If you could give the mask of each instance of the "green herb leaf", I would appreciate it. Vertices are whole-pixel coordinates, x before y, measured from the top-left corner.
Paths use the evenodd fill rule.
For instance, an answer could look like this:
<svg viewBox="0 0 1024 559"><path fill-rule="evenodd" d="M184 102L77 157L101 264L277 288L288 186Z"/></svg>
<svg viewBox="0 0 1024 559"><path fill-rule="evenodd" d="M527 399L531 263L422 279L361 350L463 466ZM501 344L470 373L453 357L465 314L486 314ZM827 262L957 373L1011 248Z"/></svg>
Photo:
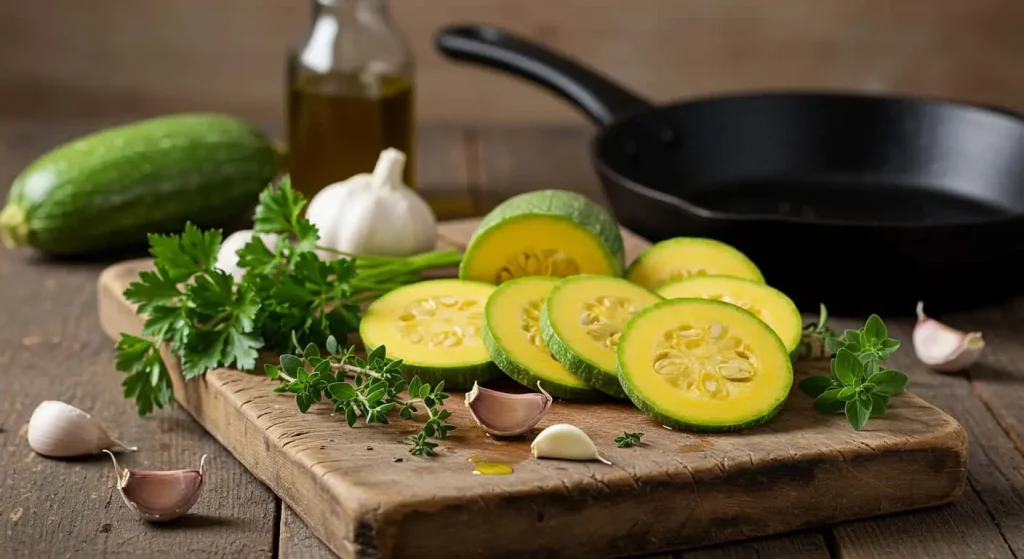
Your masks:
<svg viewBox="0 0 1024 559"><path fill-rule="evenodd" d="M641 432L632 433L628 432L624 432L622 436L617 436L614 440L619 448L625 448L635 446L642 444L641 439L645 434Z"/></svg>
<svg viewBox="0 0 1024 559"><path fill-rule="evenodd" d="M803 379L798 386L801 391L810 396L816 397L830 388L833 382L831 378L824 376L814 376Z"/></svg>
<svg viewBox="0 0 1024 559"><path fill-rule="evenodd" d="M331 399L338 403L343 403L355 397L356 395L355 389L349 384L345 382L336 382L327 387L331 394Z"/></svg>
<svg viewBox="0 0 1024 559"><path fill-rule="evenodd" d="M280 369L278 366L274 365L268 363L264 365L265 372L270 379L278 379L280 375Z"/></svg>
<svg viewBox="0 0 1024 559"><path fill-rule="evenodd" d="M288 354L280 356L279 360L281 367L285 372L285 373L293 378L297 376L299 369L303 368L303 364L302 359L294 355Z"/></svg>
<svg viewBox="0 0 1024 559"><path fill-rule="evenodd" d="M883 417L890 397L875 393L870 394L872 401L872 405L871 418Z"/></svg>
<svg viewBox="0 0 1024 559"><path fill-rule="evenodd" d="M863 373L863 366L855 354L844 347L838 350L831 364L832 373L835 378L845 385L852 385Z"/></svg>
<svg viewBox="0 0 1024 559"><path fill-rule="evenodd" d="M885 396L890 396L898 394L904 391L908 380L907 376L897 371L889 369L885 369L877 372L870 376L868 381L876 385L875 392Z"/></svg>
<svg viewBox="0 0 1024 559"><path fill-rule="evenodd" d="M834 414L843 410L844 403L838 399L839 389L830 389L819 395L814 401L813 408L821 413L830 414Z"/></svg>
<svg viewBox="0 0 1024 559"><path fill-rule="evenodd" d="M872 409L872 403L870 395L863 394L856 398L845 403L845 414L848 421L855 430L861 430L869 419Z"/></svg>
<svg viewBox="0 0 1024 559"><path fill-rule="evenodd" d="M837 395L837 399L846 402L851 400L855 398L860 391L855 387L849 386L840 390Z"/></svg>
<svg viewBox="0 0 1024 559"><path fill-rule="evenodd" d="M887 339L887 329L881 318L877 314L872 314L865 323L860 335L861 345L866 347L876 343L880 343Z"/></svg>

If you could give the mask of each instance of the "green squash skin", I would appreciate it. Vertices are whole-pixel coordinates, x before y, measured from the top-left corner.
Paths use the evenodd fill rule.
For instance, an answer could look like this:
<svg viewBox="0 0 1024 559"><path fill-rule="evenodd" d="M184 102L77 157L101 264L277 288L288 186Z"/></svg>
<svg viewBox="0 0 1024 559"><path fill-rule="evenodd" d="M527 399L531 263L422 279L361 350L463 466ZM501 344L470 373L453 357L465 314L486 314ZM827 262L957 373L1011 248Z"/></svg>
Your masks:
<svg viewBox="0 0 1024 559"><path fill-rule="evenodd" d="M621 385L617 376L609 374L585 359L561 341L551 322L546 304L541 312L539 324L542 338L555 359L576 376L607 395L621 399L626 399L627 395Z"/></svg>
<svg viewBox="0 0 1024 559"><path fill-rule="evenodd" d="M70 255L145 245L148 233L180 232L187 220L203 228L219 225L250 210L278 170L278 155L273 143L256 128L242 120L224 115L196 113L157 117L96 132L60 146L36 159L15 178L0 219L5 245L30 246L53 255Z"/></svg>
<svg viewBox="0 0 1024 559"><path fill-rule="evenodd" d="M444 368L432 367L422 367L403 363L402 370L408 382L416 375L424 382L436 386L439 381L444 381L445 390L460 391L470 391L475 383L481 384L501 378L503 374L491 361L476 365L461 367Z"/></svg>
<svg viewBox="0 0 1024 559"><path fill-rule="evenodd" d="M625 278L630 279L633 272L641 261L654 252L659 252L666 247L676 243L700 243L712 245L723 251L741 257L740 260L745 260L751 272L756 276L758 283L765 283L764 276L760 270L752 260L739 250L732 246L713 239L697 237L677 237L661 241L651 246L630 263L626 269L624 275Z"/></svg>
<svg viewBox="0 0 1024 559"><path fill-rule="evenodd" d="M485 326L482 339L494 364L509 377L529 389L536 391L539 383L543 390L555 398L583 402L595 402L604 399L604 394L599 391L589 387L585 388L562 385L536 375L526 367L516 362L512 356L506 351Z"/></svg>
<svg viewBox="0 0 1024 559"><path fill-rule="evenodd" d="M539 190L516 195L504 201L489 212L483 219L468 243L462 263L459 270L459 278L466 279L466 264L488 233L521 218L536 214L558 217L569 220L593 234L605 249L607 259L617 277L621 277L625 267L625 251L620 229L616 221L604 208L585 196L574 192L563 190Z"/></svg>
<svg viewBox="0 0 1024 559"><path fill-rule="evenodd" d="M700 301L704 304L719 305L736 312L747 314L763 325L777 343L778 350L784 355L790 355L781 340L770 327L748 311L730 304L713 300L697 299L669 299L650 306L640 311L629 320L621 333L617 351L617 369L621 385L633 405L663 425L672 429L696 432L732 432L739 431L763 424L774 418L785 405L793 384L793 375L792 360L783 360L788 366L790 382L780 396L779 400L768 412L741 423L726 425L703 424L680 419L659 408L656 402L647 402L630 383L627 375L622 368L624 348L629 341L631 326L644 315L666 305L679 304L678 301Z"/></svg>
<svg viewBox="0 0 1024 559"><path fill-rule="evenodd" d="M482 384L500 378L504 374L490 361L475 364L461 365L449 367L427 366L421 366L403 360L402 371L408 381L417 376L424 382L429 383L434 387L439 381L444 380L446 390L461 391L469 391L475 382ZM368 342L360 333L360 337L364 340L365 349L368 354L379 345ZM397 359L402 357L393 355L389 352L388 357Z"/></svg>
<svg viewBox="0 0 1024 559"><path fill-rule="evenodd" d="M477 363L461 364L449 366L425 365L418 365L403 358L402 370L408 382L416 375L424 382L429 383L434 386L441 381L445 381L445 390L462 391L471 390L475 382L482 384L501 378L503 374L492 361L484 361ZM377 343L367 336L361 322L359 331L359 335L367 354L380 345L388 345ZM414 288L418 284L414 283L393 290L383 295L377 300L398 295L402 290ZM387 350L388 357L395 359L402 359L402 355L397 355ZM428 281L447 281L441 279Z"/></svg>

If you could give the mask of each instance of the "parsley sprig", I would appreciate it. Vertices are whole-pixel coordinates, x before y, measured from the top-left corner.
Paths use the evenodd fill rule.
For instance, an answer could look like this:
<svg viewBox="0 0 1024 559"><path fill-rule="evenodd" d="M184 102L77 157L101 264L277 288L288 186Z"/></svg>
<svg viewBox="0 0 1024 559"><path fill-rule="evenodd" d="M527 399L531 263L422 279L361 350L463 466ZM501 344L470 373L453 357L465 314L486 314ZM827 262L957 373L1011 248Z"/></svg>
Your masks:
<svg viewBox="0 0 1024 559"><path fill-rule="evenodd" d="M286 177L276 186L268 186L261 194L253 219L255 236L237 253L240 267L245 271L240 281L215 266L223 235L219 230L204 231L189 223L180 235L149 235L153 267L128 286L124 294L145 318L141 335L122 334L116 346L116 368L128 375L122 383L125 397L134 398L140 416L172 403L172 385L169 370L159 351L165 347L180 361L184 379L188 380L220 366L252 371L261 350L280 353L328 340L343 340L359 328L360 304L399 286L421 280L423 271L457 265L462 257L457 250L442 250L406 257L366 256L341 253L320 245L316 228L301 215L305 202ZM364 380L357 376L352 389L386 380L385 397L397 393L398 366L384 359L383 347L377 357L360 360L350 354L341 363L347 375L354 368L363 370ZM379 406L368 404L376 389L346 408L374 423L387 416L389 399ZM423 432L428 433L417 445L422 455L433 449L425 439L451 429L442 419L429 419ZM309 373L296 398L301 411L307 411L320 384L308 384ZM446 397L440 387L428 388L429 393L414 401L438 404ZM415 407L401 407L402 417L411 416ZM334 252L338 258L320 258L324 252ZM277 240L268 245L262 236Z"/></svg>
<svg viewBox="0 0 1024 559"><path fill-rule="evenodd" d="M361 416L366 424L389 423L388 414L397 409L401 419L412 419L420 411L417 405L422 405L427 416L419 432L411 437L410 454L432 456L438 444L428 439L444 439L456 427L446 422L452 413L442 407L449 395L443 392L444 382L440 381L432 387L415 376L407 384L401 369L402 360L388 360L384 346L376 347L365 359L356 355L352 347L341 348L332 335L326 342L327 356L322 356L318 347L311 343L304 348L296 346L296 353L280 355L279 365L265 364L267 376L282 382L274 391L294 393L299 410L304 413L325 397L333 405L336 413L343 414L349 427L354 427ZM401 394L407 387L409 396L403 398Z"/></svg>
<svg viewBox="0 0 1024 559"><path fill-rule="evenodd" d="M903 373L885 367L884 362L901 346L899 341L888 337L887 327L878 315L870 315L863 328L846 330L841 337L834 335L830 329L823 331L823 342L831 357L830 366L831 376L811 376L800 382L799 387L803 392L815 398L813 405L817 411L828 414L843 413L856 431L862 429L870 418L883 416L891 397L904 391L908 378ZM823 325L823 321L819 321L818 328Z"/></svg>

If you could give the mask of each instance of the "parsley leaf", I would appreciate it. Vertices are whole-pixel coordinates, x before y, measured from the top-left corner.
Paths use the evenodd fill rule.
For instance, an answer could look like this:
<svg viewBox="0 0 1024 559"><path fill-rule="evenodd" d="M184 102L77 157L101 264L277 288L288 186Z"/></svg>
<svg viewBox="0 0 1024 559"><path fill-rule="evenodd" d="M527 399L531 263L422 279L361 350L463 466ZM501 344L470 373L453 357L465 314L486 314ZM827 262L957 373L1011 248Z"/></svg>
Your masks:
<svg viewBox="0 0 1024 559"><path fill-rule="evenodd" d="M294 346L300 355L282 359L281 366L265 366L268 375L283 382L275 391L293 393L300 411L306 412L326 396L353 426L361 416L368 423L389 423L389 414L397 410L399 417L411 419L422 410L428 414L420 433L411 439L413 454L432 456L437 445L428 439L443 439L454 427L446 422L451 412L443 409L443 382L433 387L414 378L416 389L407 400L398 396L406 384L400 361L387 359L382 346L363 359L354 356L354 349L337 343L358 329L361 303L396 287L423 279L421 271L458 265L462 255L453 249L404 257L370 257L361 262L347 256L322 260L317 229L301 214L306 201L285 179L262 190L254 217L254 237L237 252L239 266L244 272L241 280L215 267L223 236L220 230L203 231L189 222L180 235L149 235L153 266L127 287L124 294L145 317L141 336L123 334L116 347L116 369L127 374L123 382L125 397L134 398L141 416L173 402L170 372L159 351L165 347L179 360L183 379L196 378L211 369L226 367L248 370L255 368L260 350L284 351ZM326 339L329 356L324 359L314 342Z"/></svg>
<svg viewBox="0 0 1024 559"><path fill-rule="evenodd" d="M115 369L130 374L122 383L125 398L135 398L138 414L145 415L152 412L154 407L161 408L171 403L173 394L171 380L156 344L150 340L123 333L116 346Z"/></svg>

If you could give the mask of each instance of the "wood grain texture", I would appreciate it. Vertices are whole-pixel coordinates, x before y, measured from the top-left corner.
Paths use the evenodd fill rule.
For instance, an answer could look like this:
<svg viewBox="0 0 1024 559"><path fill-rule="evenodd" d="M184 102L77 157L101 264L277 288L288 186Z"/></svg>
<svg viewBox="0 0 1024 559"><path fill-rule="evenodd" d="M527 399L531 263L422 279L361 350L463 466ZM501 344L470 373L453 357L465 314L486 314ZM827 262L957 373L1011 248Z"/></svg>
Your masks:
<svg viewBox="0 0 1024 559"><path fill-rule="evenodd" d="M97 326L95 282L104 262L57 262L35 257L28 252L0 250L0 458L0 558L152 556L184 558L239 556L266 559L273 557L275 497L181 408L142 420L121 394L122 375L113 370L113 345ZM124 505L114 486L115 476L109 459L104 455L89 459L69 460L46 459L33 453L26 442L27 422L35 407L45 399L60 399L90 412L120 438L139 447L139 453L122 455L123 465L147 468L194 467L203 453L208 454L208 483L190 518L162 528L142 522ZM89 130L94 124L74 121L59 124L0 122L0 194L23 165L52 145Z"/></svg>
<svg viewBox="0 0 1024 559"><path fill-rule="evenodd" d="M555 557L611 557L706 545L949 502L963 491L966 462L966 436L959 423L911 394L895 397L886 418L874 420L864 432L852 432L842 417L824 417L810 409L810 399L794 393L782 414L768 424L739 435L696 436L664 430L629 405L606 404L599 407L557 402L541 423L570 422L587 431L614 465L530 460L528 440L497 441L482 435L462 407L451 405L456 432L433 460L409 457L404 439L415 428L401 423L344 430L322 406L302 416L288 397L270 392L273 384L262 376L217 369L190 383L175 382L176 399L247 467L279 495L341 557L515 557L538 552ZM98 282L101 323L107 334L138 331L141 323L120 293L148 262L133 261L106 269ZM471 454L515 465L514 475L492 477L471 475ZM643 448L619 449L610 441L621 430L648 432ZM441 237L462 240L469 223L463 221ZM853 493L844 490L855 479L875 480ZM636 240L627 244L633 255L645 245ZM439 538L449 543L442 550L428 543Z"/></svg>
<svg viewBox="0 0 1024 559"><path fill-rule="evenodd" d="M958 97L1024 109L1024 78L1018 60L1024 41L1017 24L1024 18L1024 4L1016 0L902 0L896 3L873 0L779 0L770 3L753 0L636 0L624 11L619 0L430 0L390 0L395 19L405 32L417 59L417 114L424 121L471 121L483 123L580 123L583 118L554 97L514 79L447 61L434 51L433 35L440 26L453 22L495 23L551 44L614 76L632 88L660 101L715 92L784 87L844 88ZM223 110L256 118L282 118L284 52L302 38L308 24L310 0L177 0L170 2L127 0L51 0L47 3L7 1L0 4L0 72L1 112L75 118L80 114L139 115L196 108Z"/></svg>

